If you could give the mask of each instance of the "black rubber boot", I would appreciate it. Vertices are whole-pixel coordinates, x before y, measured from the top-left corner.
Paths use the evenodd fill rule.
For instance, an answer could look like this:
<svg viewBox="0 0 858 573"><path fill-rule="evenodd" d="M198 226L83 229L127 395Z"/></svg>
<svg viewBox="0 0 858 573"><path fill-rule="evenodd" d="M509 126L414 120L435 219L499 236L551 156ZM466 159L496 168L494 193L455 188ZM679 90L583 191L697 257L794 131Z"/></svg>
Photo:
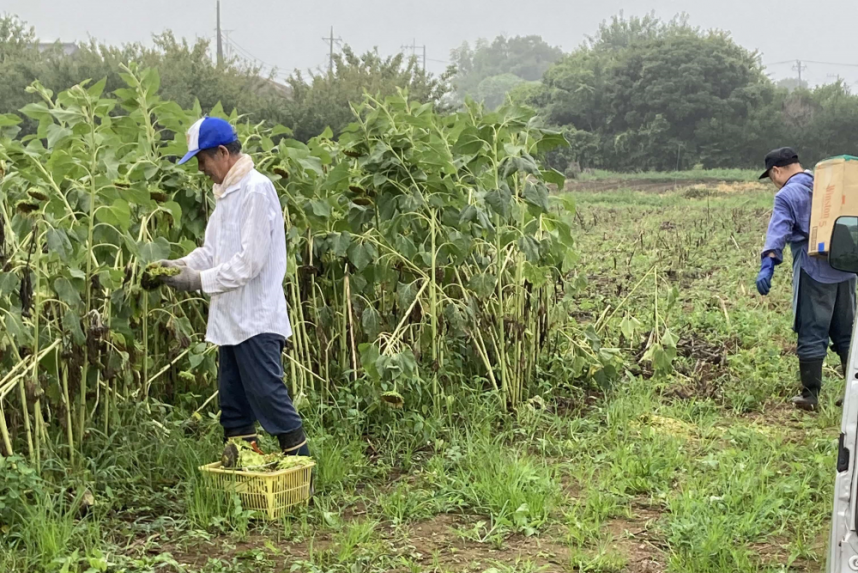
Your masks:
<svg viewBox="0 0 858 573"><path fill-rule="evenodd" d="M303 456L310 457L310 451L306 437L303 432L303 427L291 432L278 435L277 437L284 456ZM309 491L309 498L308 503L314 504L316 468L314 467L311 472Z"/></svg>
<svg viewBox="0 0 858 573"><path fill-rule="evenodd" d="M302 428L298 428L297 430L279 435L277 436L279 444L284 455L310 456L308 444Z"/></svg>
<svg viewBox="0 0 858 573"><path fill-rule="evenodd" d="M821 358L816 360L804 360L800 361L800 375L803 388L801 394L792 399L792 403L796 408L807 411L813 411L817 409L818 405L818 398L822 382L822 375L824 360Z"/></svg>

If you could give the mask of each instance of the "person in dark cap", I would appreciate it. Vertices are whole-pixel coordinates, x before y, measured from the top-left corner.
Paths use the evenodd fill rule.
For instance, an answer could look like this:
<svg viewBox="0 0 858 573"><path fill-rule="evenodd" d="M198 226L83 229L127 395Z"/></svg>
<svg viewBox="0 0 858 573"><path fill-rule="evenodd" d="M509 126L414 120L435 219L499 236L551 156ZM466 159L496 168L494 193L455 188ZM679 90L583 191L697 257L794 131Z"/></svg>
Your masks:
<svg viewBox="0 0 858 573"><path fill-rule="evenodd" d="M810 411L817 409L822 380L823 364L827 354L829 338L846 371L855 309L856 275L835 270L829 264L827 259L808 256L808 245L814 175L802 168L797 154L792 148L780 148L770 152L765 159L766 170L759 179L770 179L778 189L761 256L761 269L756 281L757 290L762 296L769 293L775 268L783 262L783 248L789 244L793 260L793 328L798 337L797 350L802 390L792 401L797 408Z"/></svg>

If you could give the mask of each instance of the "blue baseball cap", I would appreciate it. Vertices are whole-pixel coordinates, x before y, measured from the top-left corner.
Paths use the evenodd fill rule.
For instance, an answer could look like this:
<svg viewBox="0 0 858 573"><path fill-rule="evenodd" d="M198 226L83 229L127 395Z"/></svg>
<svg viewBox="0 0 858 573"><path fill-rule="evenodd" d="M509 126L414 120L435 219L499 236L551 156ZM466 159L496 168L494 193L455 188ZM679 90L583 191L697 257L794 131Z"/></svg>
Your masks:
<svg viewBox="0 0 858 573"><path fill-rule="evenodd" d="M222 119L211 117L204 117L193 124L187 132L188 151L177 164L180 165L185 163L195 156L200 150L207 149L216 148L222 145L227 145L238 140L236 132L232 125L228 122Z"/></svg>

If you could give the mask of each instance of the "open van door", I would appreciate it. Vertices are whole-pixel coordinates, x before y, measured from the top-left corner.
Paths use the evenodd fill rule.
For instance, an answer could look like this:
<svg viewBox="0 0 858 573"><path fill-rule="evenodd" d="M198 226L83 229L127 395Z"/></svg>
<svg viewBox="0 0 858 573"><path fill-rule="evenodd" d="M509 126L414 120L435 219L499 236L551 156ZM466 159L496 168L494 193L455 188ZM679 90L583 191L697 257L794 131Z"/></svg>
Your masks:
<svg viewBox="0 0 858 573"><path fill-rule="evenodd" d="M858 572L858 481L856 477L856 453L858 449L858 365L856 361L858 355L858 319L853 327L846 377L846 383L837 461L837 467L827 569L828 573ZM858 273L858 217L839 217L835 223L829 253L829 262L832 267L841 271Z"/></svg>

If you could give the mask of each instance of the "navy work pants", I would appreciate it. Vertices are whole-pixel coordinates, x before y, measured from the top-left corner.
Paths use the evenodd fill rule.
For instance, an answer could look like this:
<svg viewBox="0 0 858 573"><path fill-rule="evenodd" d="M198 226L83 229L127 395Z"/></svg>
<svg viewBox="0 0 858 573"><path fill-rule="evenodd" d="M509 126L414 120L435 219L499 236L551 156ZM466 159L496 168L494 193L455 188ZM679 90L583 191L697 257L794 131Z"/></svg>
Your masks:
<svg viewBox="0 0 858 573"><path fill-rule="evenodd" d="M801 269L796 314L795 329L798 334L797 354L801 361L810 361L824 358L827 354L829 338L835 352L845 359L849 351L855 311L856 297L856 277L839 283L827 284L818 282L809 276L805 271Z"/></svg>
<svg viewBox="0 0 858 573"><path fill-rule="evenodd" d="M237 345L219 347L219 400L221 411L220 421L226 437L246 436L256 434L255 422L259 421L265 431L274 436L291 435L301 436L302 421L293 404L283 379L281 356L286 340L275 334L259 334Z"/></svg>

